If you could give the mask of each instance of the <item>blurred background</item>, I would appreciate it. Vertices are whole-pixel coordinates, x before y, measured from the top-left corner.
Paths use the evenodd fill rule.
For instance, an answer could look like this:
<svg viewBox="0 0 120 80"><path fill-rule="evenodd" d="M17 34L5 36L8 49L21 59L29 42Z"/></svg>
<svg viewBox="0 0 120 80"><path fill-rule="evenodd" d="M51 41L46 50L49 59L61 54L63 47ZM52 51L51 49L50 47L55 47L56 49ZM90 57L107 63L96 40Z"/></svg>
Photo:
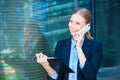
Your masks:
<svg viewBox="0 0 120 80"><path fill-rule="evenodd" d="M68 23L71 15L74 10L78 8L84 7L90 10L92 14L91 32L93 37L98 40L102 42L103 46L103 54L102 63L97 77L98 79L99 80L119 80L120 76L119 77L120 71L120 46L119 48L120 42L120 36L119 38L120 33L119 29L120 25L120 0L0 0L0 80L46 80L47 75L43 68L42 69L41 65L37 64L36 61L32 61L33 56L34 58L35 53L43 52L47 55L49 56L53 56L55 46L58 40L64 39L70 37L70 33L68 29Z"/></svg>

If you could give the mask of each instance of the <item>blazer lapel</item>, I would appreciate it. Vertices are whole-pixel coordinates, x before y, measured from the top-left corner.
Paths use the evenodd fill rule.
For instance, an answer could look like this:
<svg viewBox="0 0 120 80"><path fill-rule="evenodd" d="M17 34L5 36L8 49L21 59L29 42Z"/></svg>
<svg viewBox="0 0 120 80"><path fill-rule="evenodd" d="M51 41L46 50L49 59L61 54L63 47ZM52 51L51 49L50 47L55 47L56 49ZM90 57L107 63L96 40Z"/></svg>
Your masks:
<svg viewBox="0 0 120 80"><path fill-rule="evenodd" d="M91 41L88 39L86 37L83 43L82 49L87 59L89 57L90 49Z"/></svg>
<svg viewBox="0 0 120 80"><path fill-rule="evenodd" d="M64 52L63 53L64 57L63 55L65 61L64 61L66 65L70 66L69 65L69 61L70 55L71 43L71 38L69 38L65 43L63 49Z"/></svg>

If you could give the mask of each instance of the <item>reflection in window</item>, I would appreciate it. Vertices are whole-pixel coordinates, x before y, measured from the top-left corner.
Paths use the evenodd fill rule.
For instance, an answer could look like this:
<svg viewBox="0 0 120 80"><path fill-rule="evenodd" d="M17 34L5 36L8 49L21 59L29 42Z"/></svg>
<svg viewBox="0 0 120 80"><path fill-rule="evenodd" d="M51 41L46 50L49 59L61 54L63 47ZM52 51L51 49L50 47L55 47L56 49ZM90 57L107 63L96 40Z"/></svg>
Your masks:
<svg viewBox="0 0 120 80"><path fill-rule="evenodd" d="M0 52L0 79L3 80L6 78L8 80L45 80L47 76L46 72L44 70L41 65L37 64L36 61L31 61L35 54L36 53L43 52L49 56L53 56L55 46L57 41L61 39L63 39L69 37L68 22L71 14L74 8L74 4L75 5L73 0L67 0L41 1L37 0L33 1L29 0L24 1L8 0L2 0L0 3L0 50L1 54ZM10 70L15 72L14 73L10 73L6 75L6 73L4 73L4 68L10 71Z"/></svg>

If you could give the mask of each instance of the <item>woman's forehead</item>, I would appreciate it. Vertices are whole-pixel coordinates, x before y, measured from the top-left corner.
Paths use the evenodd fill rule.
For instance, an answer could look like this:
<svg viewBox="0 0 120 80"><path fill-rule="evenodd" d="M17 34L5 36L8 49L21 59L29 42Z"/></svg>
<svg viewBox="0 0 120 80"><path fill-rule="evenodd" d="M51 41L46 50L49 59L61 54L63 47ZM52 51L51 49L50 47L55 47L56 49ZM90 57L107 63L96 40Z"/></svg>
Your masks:
<svg viewBox="0 0 120 80"><path fill-rule="evenodd" d="M81 20L84 21L86 20L79 14L73 14L71 17L72 20L81 21Z"/></svg>

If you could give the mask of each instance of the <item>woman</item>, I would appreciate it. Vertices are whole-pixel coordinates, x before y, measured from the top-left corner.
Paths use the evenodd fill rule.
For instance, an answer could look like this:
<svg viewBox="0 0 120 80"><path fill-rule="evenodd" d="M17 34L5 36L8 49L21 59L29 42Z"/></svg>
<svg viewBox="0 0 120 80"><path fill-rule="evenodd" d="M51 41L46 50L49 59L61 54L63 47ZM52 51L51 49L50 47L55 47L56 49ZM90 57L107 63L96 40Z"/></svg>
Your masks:
<svg viewBox="0 0 120 80"><path fill-rule="evenodd" d="M90 31L84 34L84 33L79 31L86 25L91 23L91 16L90 12L86 9L85 8L81 8L74 12L71 17L69 23L69 29L71 33L72 37L71 37L68 39L62 40L57 43L55 50L55 57L56 57L62 61L74 71L76 73L65 73L61 74L55 71L50 65L47 60L48 57L45 55L41 53L40 54L36 54L37 60L38 63L42 65L47 72L49 76L53 79L58 80L96 80L96 75L97 77L98 70L100 66L102 54L102 48L101 43L92 38L91 34L90 36Z"/></svg>

